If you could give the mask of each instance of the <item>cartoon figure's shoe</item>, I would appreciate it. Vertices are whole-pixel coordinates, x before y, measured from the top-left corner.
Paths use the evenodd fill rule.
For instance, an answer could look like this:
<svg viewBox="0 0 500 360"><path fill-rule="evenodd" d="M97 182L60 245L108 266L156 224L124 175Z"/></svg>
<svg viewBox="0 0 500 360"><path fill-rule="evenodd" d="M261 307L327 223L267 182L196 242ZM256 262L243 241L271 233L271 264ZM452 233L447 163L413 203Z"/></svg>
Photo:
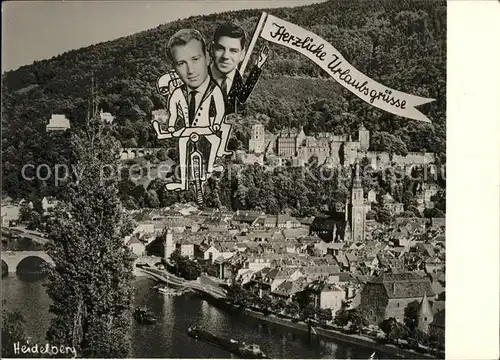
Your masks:
<svg viewBox="0 0 500 360"><path fill-rule="evenodd" d="M166 184L166 189L170 191L182 191L187 190L186 184L180 183L170 183Z"/></svg>
<svg viewBox="0 0 500 360"><path fill-rule="evenodd" d="M220 165L214 165L213 168L213 172L220 172L224 171L224 166Z"/></svg>
<svg viewBox="0 0 500 360"><path fill-rule="evenodd" d="M219 151L217 154L218 157L231 156L233 155L233 152L231 151Z"/></svg>

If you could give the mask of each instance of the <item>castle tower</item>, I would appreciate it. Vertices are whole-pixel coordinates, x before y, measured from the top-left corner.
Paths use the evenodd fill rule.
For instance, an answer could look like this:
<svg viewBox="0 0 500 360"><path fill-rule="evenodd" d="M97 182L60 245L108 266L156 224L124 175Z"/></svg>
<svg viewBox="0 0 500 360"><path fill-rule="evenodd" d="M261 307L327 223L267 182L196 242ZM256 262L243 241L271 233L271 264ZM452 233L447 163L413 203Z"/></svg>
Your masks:
<svg viewBox="0 0 500 360"><path fill-rule="evenodd" d="M370 134L368 130L364 127L363 123L361 123L361 124L358 131L358 138L360 146L360 151L364 152L368 151L369 146Z"/></svg>
<svg viewBox="0 0 500 360"><path fill-rule="evenodd" d="M164 260L168 261L169 260L171 255L175 250L175 244L173 240L173 233L170 228L167 228L164 239Z"/></svg>
<svg viewBox="0 0 500 360"><path fill-rule="evenodd" d="M354 242L360 242L364 241L365 237L365 227L366 217L364 199L364 194L362 185L361 180L359 174L359 162L356 158L355 169L355 174L352 187L350 210L350 221L352 234L352 238Z"/></svg>
<svg viewBox="0 0 500 360"><path fill-rule="evenodd" d="M417 328L421 331L425 333L428 333L429 328L429 324L433 321L433 315L426 293L424 293L419 309L418 314L417 324Z"/></svg>
<svg viewBox="0 0 500 360"><path fill-rule="evenodd" d="M330 144L330 155L329 153L330 158L330 162L333 166L337 166L341 164L340 157L340 150L342 143L337 141L331 141Z"/></svg>
<svg viewBox="0 0 500 360"><path fill-rule="evenodd" d="M249 141L249 152L253 152L259 154L264 152L265 150L265 130L264 125L260 124L256 124L252 126L252 128L251 137Z"/></svg>
<svg viewBox="0 0 500 360"><path fill-rule="evenodd" d="M343 164L341 165L347 166L354 165L358 156L358 143L352 141L352 136L349 136L348 141L344 142L342 147L343 157Z"/></svg>
<svg viewBox="0 0 500 360"><path fill-rule="evenodd" d="M300 126L300 128L296 138L296 148L298 148L306 138L305 132L304 131L303 126Z"/></svg>

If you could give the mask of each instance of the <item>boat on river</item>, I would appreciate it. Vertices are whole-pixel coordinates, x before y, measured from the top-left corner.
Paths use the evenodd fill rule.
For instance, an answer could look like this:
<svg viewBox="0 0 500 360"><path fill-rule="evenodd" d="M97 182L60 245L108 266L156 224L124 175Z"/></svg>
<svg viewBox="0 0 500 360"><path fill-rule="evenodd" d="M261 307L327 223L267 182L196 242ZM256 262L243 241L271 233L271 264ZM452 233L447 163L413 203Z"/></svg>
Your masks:
<svg viewBox="0 0 500 360"><path fill-rule="evenodd" d="M166 296L172 297L182 295L183 293L183 291L178 290L168 286L168 283L166 286L162 285L157 285L153 288L158 292Z"/></svg>
<svg viewBox="0 0 500 360"><path fill-rule="evenodd" d="M216 336L208 332L201 329L197 326L191 326L188 330L188 335L196 339L200 339L201 340L230 352L233 354L243 358L256 359L266 359L268 358L265 353L261 350L259 345L253 344L248 344L232 339L225 339L221 337Z"/></svg>
<svg viewBox="0 0 500 360"><path fill-rule="evenodd" d="M153 324L157 322L157 320L150 311L149 312L146 306L137 306L134 312L134 317L139 323L144 324Z"/></svg>
<svg viewBox="0 0 500 360"><path fill-rule="evenodd" d="M166 296L170 296L170 297L182 295L182 292L171 288L165 287L161 287L157 289L158 292Z"/></svg>

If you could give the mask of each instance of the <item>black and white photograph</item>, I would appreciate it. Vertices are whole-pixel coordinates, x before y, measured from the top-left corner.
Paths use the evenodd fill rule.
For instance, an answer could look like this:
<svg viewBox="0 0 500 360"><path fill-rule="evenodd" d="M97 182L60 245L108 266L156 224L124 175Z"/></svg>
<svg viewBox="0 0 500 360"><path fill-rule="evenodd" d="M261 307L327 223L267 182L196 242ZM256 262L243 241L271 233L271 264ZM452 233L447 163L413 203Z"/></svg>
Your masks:
<svg viewBox="0 0 500 360"><path fill-rule="evenodd" d="M447 1L391 0L190 1L16 1L3 3L2 68L2 358L211 358L338 359L444 359L445 355L446 272L447 110Z"/></svg>

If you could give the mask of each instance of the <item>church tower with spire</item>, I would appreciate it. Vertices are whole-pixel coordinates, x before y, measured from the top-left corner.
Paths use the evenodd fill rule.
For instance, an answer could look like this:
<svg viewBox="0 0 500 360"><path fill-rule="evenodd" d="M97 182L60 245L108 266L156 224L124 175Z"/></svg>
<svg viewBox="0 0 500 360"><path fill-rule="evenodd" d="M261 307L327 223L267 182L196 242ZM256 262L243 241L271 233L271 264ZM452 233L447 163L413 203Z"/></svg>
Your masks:
<svg viewBox="0 0 500 360"><path fill-rule="evenodd" d="M349 220L352 234L352 240L355 242L360 242L364 241L365 237L366 208L364 202L364 193L359 173L359 162L356 158L355 169L355 173L353 182L352 186L349 216Z"/></svg>

